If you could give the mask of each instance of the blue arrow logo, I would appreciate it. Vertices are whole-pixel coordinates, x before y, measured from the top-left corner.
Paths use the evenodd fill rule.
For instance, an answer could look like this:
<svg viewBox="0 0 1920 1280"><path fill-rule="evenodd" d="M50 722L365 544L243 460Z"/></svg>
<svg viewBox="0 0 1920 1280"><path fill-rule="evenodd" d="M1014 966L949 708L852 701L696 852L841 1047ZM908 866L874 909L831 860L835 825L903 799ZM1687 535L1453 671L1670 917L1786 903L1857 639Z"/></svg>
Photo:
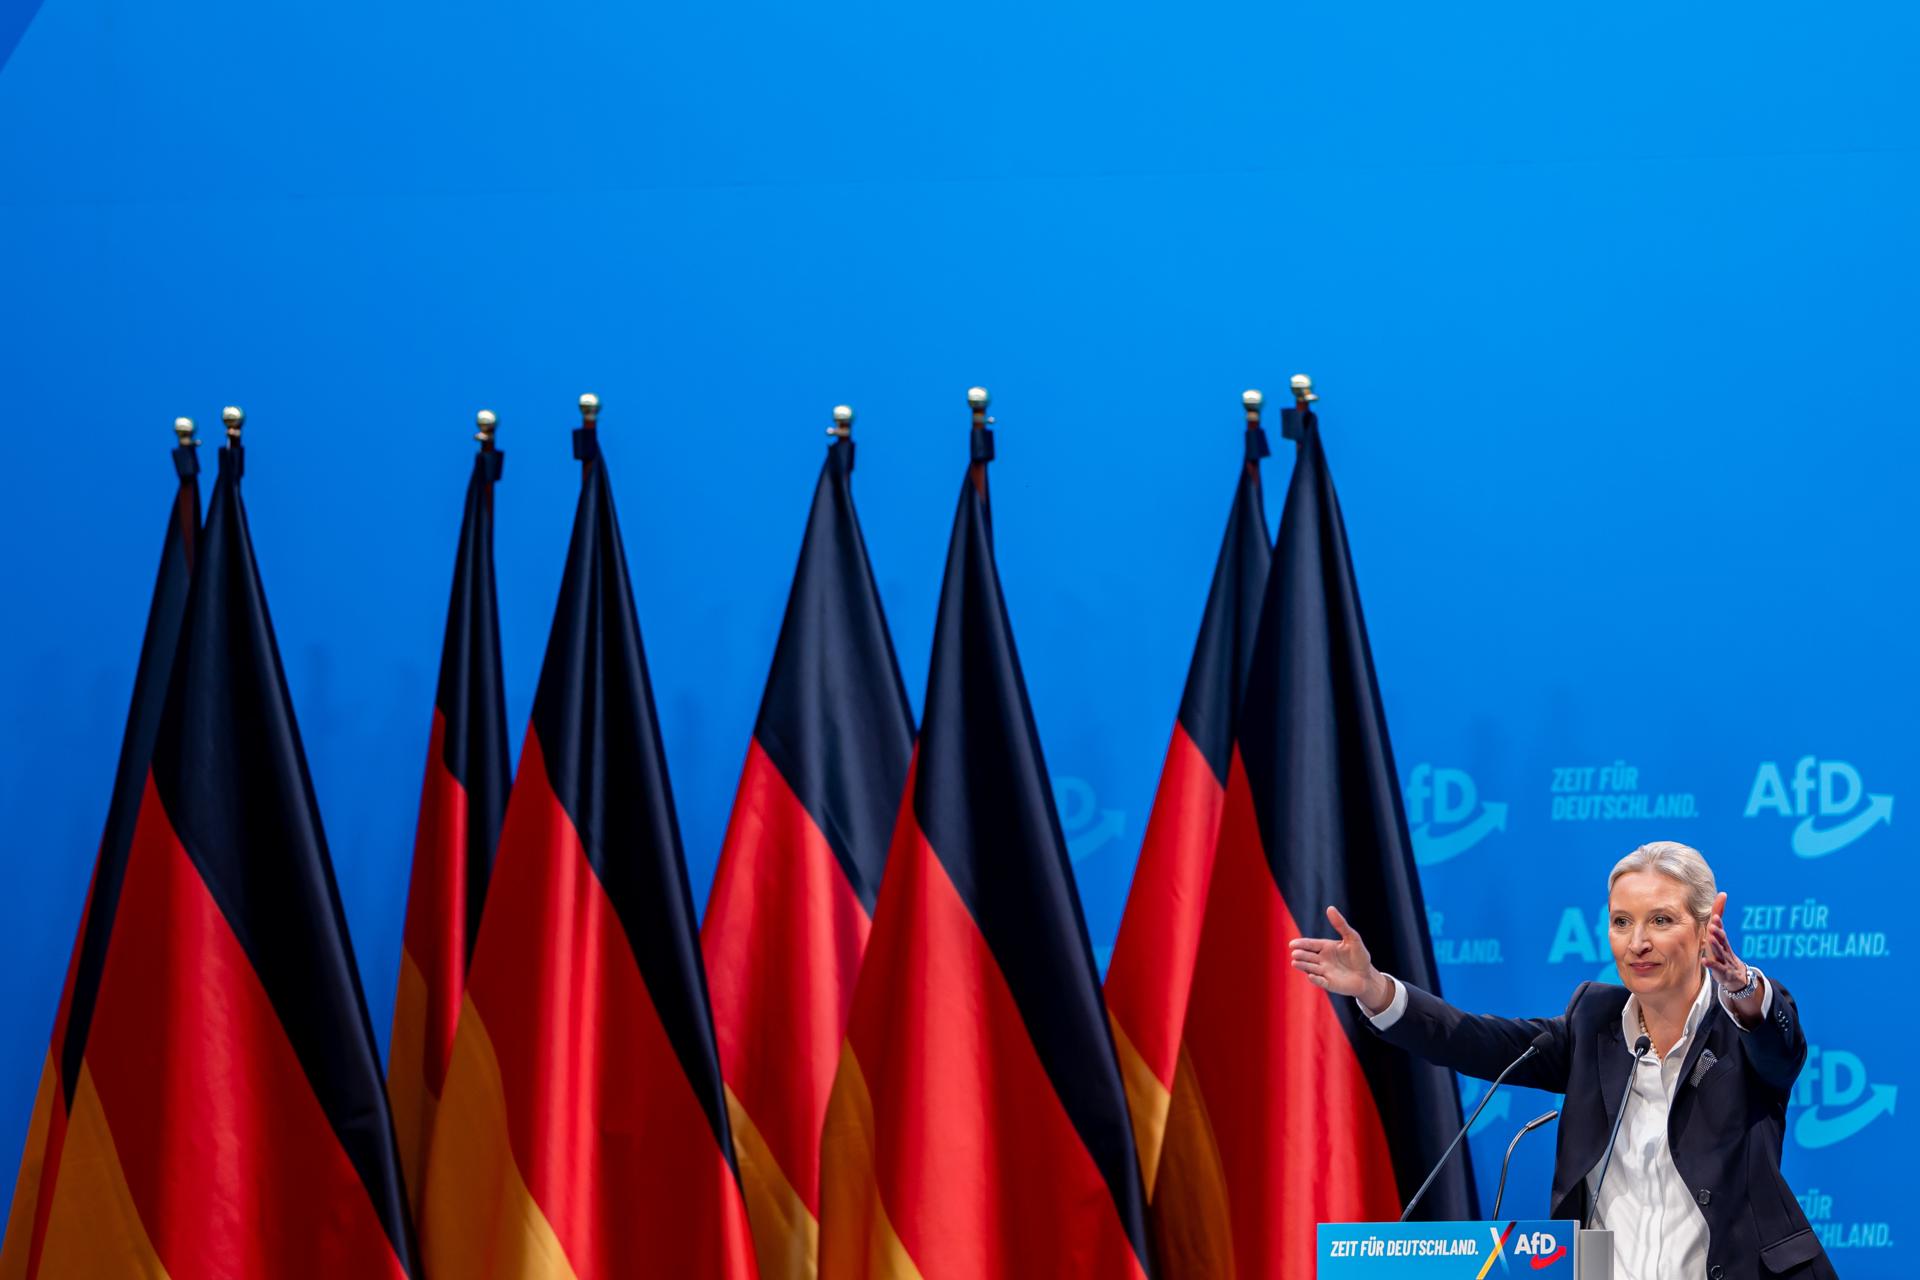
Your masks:
<svg viewBox="0 0 1920 1280"><path fill-rule="evenodd" d="M1508 803L1488 801L1484 803L1482 812L1474 821L1443 835L1431 835L1431 824L1423 823L1412 832L1416 864L1422 866L1435 865L1459 856L1495 830L1505 831L1509 809Z"/></svg>
<svg viewBox="0 0 1920 1280"><path fill-rule="evenodd" d="M1122 810L1101 810L1093 787L1086 779L1070 776L1056 776L1053 781L1061 822L1067 841L1070 862L1076 866L1124 834L1124 815Z"/></svg>
<svg viewBox="0 0 1920 1280"><path fill-rule="evenodd" d="M1792 848L1799 857L1809 859L1827 856L1857 840L1876 824L1884 822L1890 824L1894 798L1888 794L1875 794L1868 797L1869 803L1865 810L1837 826L1822 830L1815 827L1812 815L1803 819L1792 832Z"/></svg>
<svg viewBox="0 0 1920 1280"><path fill-rule="evenodd" d="M1810 1107L1801 1113L1794 1126L1794 1138L1800 1146L1811 1149L1831 1146L1852 1137L1881 1114L1894 1114L1897 1085L1872 1085L1869 1097L1852 1110L1829 1116L1821 1116L1819 1107Z"/></svg>

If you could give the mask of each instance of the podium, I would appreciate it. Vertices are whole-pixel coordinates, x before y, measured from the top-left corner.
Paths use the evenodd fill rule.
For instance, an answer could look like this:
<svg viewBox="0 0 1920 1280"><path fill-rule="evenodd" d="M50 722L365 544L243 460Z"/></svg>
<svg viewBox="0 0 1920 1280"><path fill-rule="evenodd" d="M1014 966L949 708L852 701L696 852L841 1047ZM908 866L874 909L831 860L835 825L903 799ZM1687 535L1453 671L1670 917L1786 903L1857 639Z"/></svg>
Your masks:
<svg viewBox="0 0 1920 1280"><path fill-rule="evenodd" d="M1491 1275L1538 1275L1543 1280L1613 1280L1612 1231L1579 1229L1575 1221L1513 1221L1501 1222L1322 1223L1317 1227L1316 1276L1319 1280L1486 1280Z"/></svg>

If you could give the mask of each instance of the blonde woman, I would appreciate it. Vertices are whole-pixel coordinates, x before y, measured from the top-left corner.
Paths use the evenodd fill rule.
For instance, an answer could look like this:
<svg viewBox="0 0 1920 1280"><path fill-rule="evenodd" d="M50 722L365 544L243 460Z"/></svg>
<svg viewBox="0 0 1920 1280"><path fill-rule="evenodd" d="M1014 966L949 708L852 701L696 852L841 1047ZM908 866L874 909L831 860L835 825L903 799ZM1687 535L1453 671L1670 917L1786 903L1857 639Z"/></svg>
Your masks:
<svg viewBox="0 0 1920 1280"><path fill-rule="evenodd" d="M1335 939L1294 939L1291 964L1324 990L1355 998L1383 1040L1473 1077L1493 1079L1546 1032L1542 1051L1508 1077L1514 1083L1564 1094L1550 1204L1553 1219L1587 1219L1614 1232L1615 1274L1623 1280L1761 1280L1765 1277L1832 1280L1836 1274L1779 1169L1789 1092L1808 1054L1795 1003L1784 988L1735 956L1723 923L1726 902L1704 857L1684 844L1657 841L1638 848L1618 861L1608 879L1609 940L1623 986L1583 982L1558 1018L1516 1019L1470 1014L1374 968L1364 942L1334 906L1326 908ZM1602 1157L1625 1097L1617 1144L1602 1184Z"/></svg>

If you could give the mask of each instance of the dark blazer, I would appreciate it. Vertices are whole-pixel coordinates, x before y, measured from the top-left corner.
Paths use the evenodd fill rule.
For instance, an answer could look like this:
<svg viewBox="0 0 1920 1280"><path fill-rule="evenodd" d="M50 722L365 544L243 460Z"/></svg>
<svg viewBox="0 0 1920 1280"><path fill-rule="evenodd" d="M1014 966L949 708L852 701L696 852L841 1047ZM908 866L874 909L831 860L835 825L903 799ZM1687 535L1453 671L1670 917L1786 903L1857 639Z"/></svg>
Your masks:
<svg viewBox="0 0 1920 1280"><path fill-rule="evenodd" d="M1676 1169L1701 1209L1709 1229L1707 1280L1758 1280L1781 1275L1803 1280L1834 1280L1835 1272L1779 1169L1789 1093L1808 1053L1794 1000L1774 982L1770 1014L1762 1024L1744 1032L1713 997L1690 1044L1670 1112L1668 1138ZM1468 1014L1409 984L1407 1012L1380 1036L1422 1057L1485 1080L1499 1075L1542 1031L1551 1033L1551 1044L1508 1077L1514 1083L1564 1095L1551 1194L1552 1218L1584 1219L1588 1197L1585 1180L1604 1152L1633 1061L1620 1024L1628 993L1624 987L1588 982L1576 989L1564 1014L1552 1019L1514 1019ZM1716 1059L1696 1082L1693 1073L1707 1048Z"/></svg>

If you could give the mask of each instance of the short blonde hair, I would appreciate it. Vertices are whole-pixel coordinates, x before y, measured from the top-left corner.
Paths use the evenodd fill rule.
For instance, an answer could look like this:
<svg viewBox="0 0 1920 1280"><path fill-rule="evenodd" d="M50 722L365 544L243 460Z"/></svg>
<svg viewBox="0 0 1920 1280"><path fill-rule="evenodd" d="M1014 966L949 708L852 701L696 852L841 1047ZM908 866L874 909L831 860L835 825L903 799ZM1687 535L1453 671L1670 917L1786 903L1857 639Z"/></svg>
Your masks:
<svg viewBox="0 0 1920 1280"><path fill-rule="evenodd" d="M1642 871L1656 872L1678 881L1686 890L1686 908L1700 925L1709 922L1717 893L1715 876L1705 859L1696 849L1675 841L1657 841L1643 845L1618 860L1608 879L1609 898L1615 882L1625 874Z"/></svg>

